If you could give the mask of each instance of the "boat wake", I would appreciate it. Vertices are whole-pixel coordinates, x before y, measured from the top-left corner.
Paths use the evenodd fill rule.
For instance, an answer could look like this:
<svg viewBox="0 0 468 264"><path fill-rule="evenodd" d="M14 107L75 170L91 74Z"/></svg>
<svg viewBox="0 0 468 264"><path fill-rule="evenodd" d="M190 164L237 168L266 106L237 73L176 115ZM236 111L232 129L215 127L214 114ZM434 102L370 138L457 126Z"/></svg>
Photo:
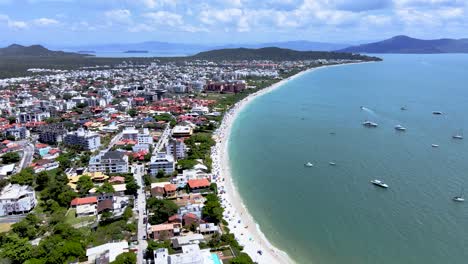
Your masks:
<svg viewBox="0 0 468 264"><path fill-rule="evenodd" d="M362 106L361 105L361 110L362 110L374 116L378 116L377 115L372 109Z"/></svg>

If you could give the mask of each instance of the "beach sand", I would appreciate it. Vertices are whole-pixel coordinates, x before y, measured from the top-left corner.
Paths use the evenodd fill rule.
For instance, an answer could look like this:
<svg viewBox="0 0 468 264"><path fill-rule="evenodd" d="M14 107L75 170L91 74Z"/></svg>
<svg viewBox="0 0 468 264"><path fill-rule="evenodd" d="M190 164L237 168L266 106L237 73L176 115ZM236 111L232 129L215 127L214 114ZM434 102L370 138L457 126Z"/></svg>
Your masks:
<svg viewBox="0 0 468 264"><path fill-rule="evenodd" d="M219 128L214 134L216 145L212 148L213 170L213 176L215 174L219 192L225 192L220 195L224 209L224 219L229 223L228 227L235 236L239 243L244 247L244 251L256 262L262 264L273 264L278 263L285 264L294 262L286 253L273 246L261 231L258 225L250 214L243 203L241 198L232 180L228 152L228 143L233 122L242 110L257 97L261 96L273 91L289 81L317 69L334 66L346 65L348 64L341 64L314 68L303 71L297 74L250 95L237 103L226 113Z"/></svg>

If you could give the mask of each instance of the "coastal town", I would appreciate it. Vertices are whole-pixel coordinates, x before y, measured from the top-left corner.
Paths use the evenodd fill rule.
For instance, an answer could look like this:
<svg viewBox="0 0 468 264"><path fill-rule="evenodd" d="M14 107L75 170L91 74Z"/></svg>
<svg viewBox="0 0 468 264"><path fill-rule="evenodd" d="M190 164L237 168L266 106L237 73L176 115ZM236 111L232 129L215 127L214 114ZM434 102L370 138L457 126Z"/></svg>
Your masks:
<svg viewBox="0 0 468 264"><path fill-rule="evenodd" d="M282 61L257 60L239 61L217 61L201 60L177 62L162 62L156 60L147 64L135 64L130 61L114 66L83 67L73 70L62 70L50 68L30 69L28 76L0 80L0 257L12 263L144 263L167 264L274 263L292 262L285 253L279 251L269 244L244 206L231 180L227 151L230 127L238 112L255 97L269 92L303 72L323 66L361 62L360 60L329 59Z"/></svg>

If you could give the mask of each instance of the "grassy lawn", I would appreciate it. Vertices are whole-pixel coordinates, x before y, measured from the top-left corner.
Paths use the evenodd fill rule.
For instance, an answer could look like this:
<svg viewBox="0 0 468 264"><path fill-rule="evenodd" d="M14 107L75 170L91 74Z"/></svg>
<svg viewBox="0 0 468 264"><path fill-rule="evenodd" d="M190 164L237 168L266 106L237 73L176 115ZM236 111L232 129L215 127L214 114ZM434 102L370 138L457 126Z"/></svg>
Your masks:
<svg viewBox="0 0 468 264"><path fill-rule="evenodd" d="M14 223L0 223L0 233L2 233L10 231L11 227L11 225Z"/></svg>
<svg viewBox="0 0 468 264"><path fill-rule="evenodd" d="M65 222L71 225L73 225L85 222L93 221L97 220L95 216L88 216L80 217L76 217L76 209L70 209L67 213L65 217Z"/></svg>

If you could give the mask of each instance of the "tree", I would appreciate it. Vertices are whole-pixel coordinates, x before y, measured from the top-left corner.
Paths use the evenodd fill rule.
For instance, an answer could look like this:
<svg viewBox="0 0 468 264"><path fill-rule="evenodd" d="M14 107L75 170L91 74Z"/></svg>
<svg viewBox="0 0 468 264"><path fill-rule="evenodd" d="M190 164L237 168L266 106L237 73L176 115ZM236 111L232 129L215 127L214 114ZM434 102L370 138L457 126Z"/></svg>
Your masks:
<svg viewBox="0 0 468 264"><path fill-rule="evenodd" d="M19 222L12 225L12 231L22 238L34 239L37 235L38 227L39 229L40 220L36 215L32 214L28 214L24 219Z"/></svg>
<svg viewBox="0 0 468 264"><path fill-rule="evenodd" d="M134 117L138 114L136 109L129 109L127 113L132 117Z"/></svg>
<svg viewBox="0 0 468 264"><path fill-rule="evenodd" d="M165 173L164 170L161 169L157 172L156 177L157 178L164 178L165 177Z"/></svg>
<svg viewBox="0 0 468 264"><path fill-rule="evenodd" d="M32 245L29 242L27 238L21 238L16 234L11 234L4 236L1 242L0 257L11 261L11 263L16 264L24 263L24 262L32 257L32 253L33 249Z"/></svg>
<svg viewBox="0 0 468 264"><path fill-rule="evenodd" d="M125 194L130 195L137 195L137 194L139 187L136 181L131 181L126 183L126 189Z"/></svg>
<svg viewBox="0 0 468 264"><path fill-rule="evenodd" d="M2 157L2 163L5 164L10 164L15 163L20 161L21 157L18 152L11 152L4 154Z"/></svg>
<svg viewBox="0 0 468 264"><path fill-rule="evenodd" d="M222 217L224 209L222 207L220 202L218 198L215 194L209 194L206 196L206 200L205 205L202 210L203 217L217 224L218 223L223 219Z"/></svg>
<svg viewBox="0 0 468 264"><path fill-rule="evenodd" d="M123 253L117 256L116 259L110 264L136 264L137 259L135 253L131 252L125 252L127 253Z"/></svg>
<svg viewBox="0 0 468 264"><path fill-rule="evenodd" d="M149 218L149 222L154 225L157 224L161 224L167 221L169 217L177 213L178 207L173 201L169 200L161 200L153 197L147 200L147 208L153 212L153 215Z"/></svg>
<svg viewBox="0 0 468 264"><path fill-rule="evenodd" d="M5 179L0 179L0 192L2 191L4 187L5 187L9 184L9 180Z"/></svg>
<svg viewBox="0 0 468 264"><path fill-rule="evenodd" d="M36 189L37 191L41 191L45 188L46 188L49 182L49 175L47 171L43 171L38 174L37 173L36 184Z"/></svg>
<svg viewBox="0 0 468 264"><path fill-rule="evenodd" d="M230 263L233 264L252 264L254 263L248 254L242 252L236 257L230 260Z"/></svg>
<svg viewBox="0 0 468 264"><path fill-rule="evenodd" d="M114 193L115 191L113 187L110 183L106 182L104 183L100 186L97 188L96 192L103 194L104 193Z"/></svg>
<svg viewBox="0 0 468 264"><path fill-rule="evenodd" d="M89 190L91 190L94 186L93 181L92 183L91 177L87 176L81 176L78 180L76 187L80 195L83 196L87 194L88 194Z"/></svg>
<svg viewBox="0 0 468 264"><path fill-rule="evenodd" d="M182 170L191 169L198 163L194 160L190 159L182 159L177 161L177 164Z"/></svg>
<svg viewBox="0 0 468 264"><path fill-rule="evenodd" d="M14 116L8 116L7 118L9 122L9 124L13 124L16 123L16 117Z"/></svg>
<svg viewBox="0 0 468 264"><path fill-rule="evenodd" d="M19 173L12 176L11 175L10 182L13 184L26 185L33 186L34 182L34 171L31 169L33 168L28 168L21 170Z"/></svg>

